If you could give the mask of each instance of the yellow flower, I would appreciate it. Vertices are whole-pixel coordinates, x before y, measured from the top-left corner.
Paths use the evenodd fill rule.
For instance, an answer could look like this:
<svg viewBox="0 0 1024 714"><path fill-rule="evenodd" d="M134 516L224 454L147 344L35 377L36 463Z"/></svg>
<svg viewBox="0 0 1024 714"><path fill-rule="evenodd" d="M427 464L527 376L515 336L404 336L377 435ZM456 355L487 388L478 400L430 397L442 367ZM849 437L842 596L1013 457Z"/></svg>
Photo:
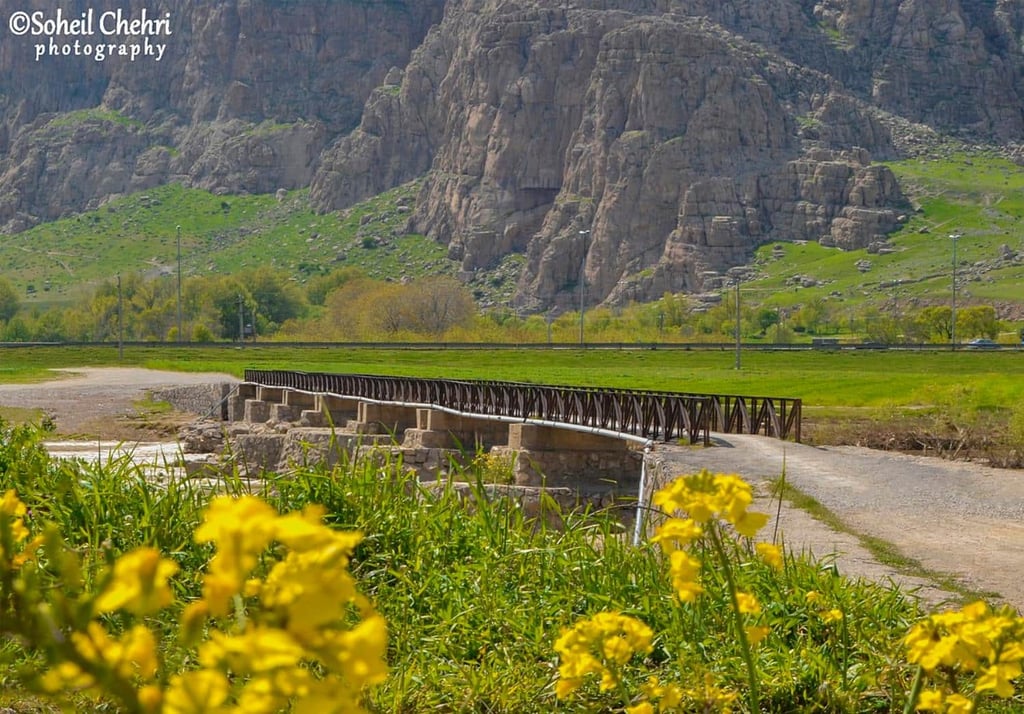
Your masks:
<svg viewBox="0 0 1024 714"><path fill-rule="evenodd" d="M553 647L560 657L559 674L560 680L556 687L556 696L561 699L566 698L580 686L588 675L595 674L600 677L600 689L607 692L618 684L618 669L630 660L635 653L649 653L653 648L653 631L644 623L634 618L614 612L601 612L562 631ZM607 661L615 665L614 669L607 667Z"/></svg>
<svg viewBox="0 0 1024 714"><path fill-rule="evenodd" d="M767 523L769 517L765 514L757 512L743 512L736 520L732 522L737 532L746 537L753 538Z"/></svg>
<svg viewBox="0 0 1024 714"><path fill-rule="evenodd" d="M288 629L300 633L340 619L346 611L347 606L356 596L355 581L346 569L350 547L351 539L346 539L343 546L341 541L336 541L329 547L306 553L289 553L285 559L273 567L260 591L263 604L269 608L277 610L285 616Z"/></svg>
<svg viewBox="0 0 1024 714"><path fill-rule="evenodd" d="M971 700L959 694L951 694L946 699L946 703L948 707L945 714L970 714L975 710Z"/></svg>
<svg viewBox="0 0 1024 714"><path fill-rule="evenodd" d="M226 668L238 673L257 673L297 666L305 654L301 645L285 631L271 627L255 626L238 635L226 635L218 631L213 632L210 639L201 646L199 652L199 661L202 666L208 668Z"/></svg>
<svg viewBox="0 0 1024 714"><path fill-rule="evenodd" d="M685 551L679 550L670 553L670 575L674 591L681 602L693 602L703 589L698 580L701 564L698 560Z"/></svg>
<svg viewBox="0 0 1024 714"><path fill-rule="evenodd" d="M838 609L831 609L821 614L822 621L826 623L838 622L843 620L844 614L842 610Z"/></svg>
<svg viewBox="0 0 1024 714"><path fill-rule="evenodd" d="M212 500L204 515L204 521L196 530L194 536L197 543L212 542L216 545L217 552L210 564L210 569L204 581L204 597L209 597L211 612L215 616L225 614L228 599L241 590L249 573L255 566L258 555L273 541L278 516L274 509L258 498L251 496L235 498L221 496ZM211 579L217 582L206 583Z"/></svg>
<svg viewBox="0 0 1024 714"><path fill-rule="evenodd" d="M650 702L641 702L635 705L628 706L624 709L625 714L656 714L656 710Z"/></svg>
<svg viewBox="0 0 1024 714"><path fill-rule="evenodd" d="M147 714L158 714L161 710L163 699L163 693L161 688L156 685L147 685L140 688L138 692L138 700L143 712Z"/></svg>
<svg viewBox="0 0 1024 714"><path fill-rule="evenodd" d="M805 601L809 604L814 604L818 603L821 599L821 595L816 591L808 591L805 595Z"/></svg>
<svg viewBox="0 0 1024 714"><path fill-rule="evenodd" d="M383 682L387 675L386 653L387 647L387 624L383 617L375 613L364 616L363 620L347 631L326 633L311 646L329 668L340 673L355 690Z"/></svg>
<svg viewBox="0 0 1024 714"><path fill-rule="evenodd" d="M28 538L29 532L23 523L23 517L26 512L26 507L18 498L15 490L11 489L6 491L0 501L0 526L6 524L10 531L13 542L18 543ZM4 555L0 549L0 556Z"/></svg>
<svg viewBox="0 0 1024 714"><path fill-rule="evenodd" d="M992 690L1001 698L1008 698L1013 696L1015 691L1011 680L1021 675L1022 671L1020 662L1012 662L1010 663L998 663L987 667L979 678L975 687L977 691Z"/></svg>
<svg viewBox="0 0 1024 714"><path fill-rule="evenodd" d="M655 535L650 540L655 543L660 543L666 551L672 550L671 545L684 546L700 537L702 530L698 524L692 519L670 518L657 528Z"/></svg>
<svg viewBox="0 0 1024 714"><path fill-rule="evenodd" d="M755 596L747 593L737 592L736 596L739 612L743 614L758 614L761 610L760 606Z"/></svg>
<svg viewBox="0 0 1024 714"><path fill-rule="evenodd" d="M222 706L227 700L230 690L230 685L225 675L214 670L202 669L173 676L164 695L164 703L160 714L226 714L228 710Z"/></svg>
<svg viewBox="0 0 1024 714"><path fill-rule="evenodd" d="M776 545L768 543L757 543L755 547L757 553L770 567L777 569L781 569L785 563L781 549Z"/></svg>
<svg viewBox="0 0 1024 714"><path fill-rule="evenodd" d="M944 696L941 690L927 689L929 690L922 690L919 696L916 706L916 711L929 711L942 712L944 708Z"/></svg>
<svg viewBox="0 0 1024 714"><path fill-rule="evenodd" d="M167 580L179 571L179 566L171 560L161 558L158 550L148 547L141 547L123 555L115 562L112 579L96 600L95 605L97 612L104 613L120 609L124 609L136 615L149 615L173 603L174 597Z"/></svg>
<svg viewBox="0 0 1024 714"><path fill-rule="evenodd" d="M684 693L679 686L669 683L670 684L661 685L657 677L651 676L646 684L641 686L641 691L647 699L657 703L657 707L659 711L671 711L679 707L684 698Z"/></svg>
<svg viewBox="0 0 1024 714"><path fill-rule="evenodd" d="M700 711L720 711L728 713L732 703L737 698L737 694L720 688L714 684L713 676L709 673L705 673L703 689L690 690L689 695L701 705Z"/></svg>
<svg viewBox="0 0 1024 714"><path fill-rule="evenodd" d="M766 638L770 631L769 627L763 626L747 626L745 630L748 642L753 646L757 646L762 641Z"/></svg>

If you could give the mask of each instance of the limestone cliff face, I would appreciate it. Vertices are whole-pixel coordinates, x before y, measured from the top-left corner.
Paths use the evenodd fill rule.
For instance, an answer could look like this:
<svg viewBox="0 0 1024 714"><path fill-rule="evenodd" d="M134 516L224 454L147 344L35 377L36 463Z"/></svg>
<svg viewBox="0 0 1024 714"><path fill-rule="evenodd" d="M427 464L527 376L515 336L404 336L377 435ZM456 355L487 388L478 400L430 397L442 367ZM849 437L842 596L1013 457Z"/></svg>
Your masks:
<svg viewBox="0 0 1024 714"><path fill-rule="evenodd" d="M450 5L442 23L415 54L402 76L397 75L371 99L361 127L327 154L311 192L322 208L338 207L430 169L409 228L439 238L468 272L487 268L512 250L528 256L518 301L536 307L573 301L582 276L591 302L648 299L668 290L700 290L707 275L743 261L755 246L767 240L819 240L844 247L862 247L895 227L902 194L889 171L871 164L865 146L880 155L893 155L891 136L870 105L826 75L798 65L670 2L663 8L617 2L622 10L566 10L559 4L466 2ZM757 22L766 42L787 27L808 34L807 20L795 4L746 3L746 14L731 16L734 22Z"/></svg>
<svg viewBox="0 0 1024 714"><path fill-rule="evenodd" d="M313 198L323 210L339 207L430 169L409 227L442 240L467 271L484 270L512 250L528 256L518 300L529 307L572 304L584 279L589 302L655 298L666 290L701 290L713 276L744 260L756 245L773 240L812 240L845 248L864 247L895 227L905 206L892 173L870 161L911 150L918 134L895 129L913 123L993 141L1018 140L1024 132L1022 10L1016 1L896 0L625 0L614 2L501 2L497 0L451 0L442 20L404 69L372 97L360 128L328 152L313 185Z"/></svg>
<svg viewBox="0 0 1024 714"><path fill-rule="evenodd" d="M169 17L171 33L151 40L167 45L162 59L112 57L101 62L79 56L34 58L35 44L47 38L4 34L0 55L0 224L10 231L92 206L110 196L175 179L220 192L266 192L309 185L323 148L358 125L364 103L392 67L403 67L430 27L441 18L444 0L305 0L298 2L275 0L155 0L148 1L72 0L65 2L0 0L0 14L6 22L16 11L43 11L45 18L54 19L58 4L64 16L73 19L91 11L93 17L120 8L136 18L144 7L150 17Z"/></svg>

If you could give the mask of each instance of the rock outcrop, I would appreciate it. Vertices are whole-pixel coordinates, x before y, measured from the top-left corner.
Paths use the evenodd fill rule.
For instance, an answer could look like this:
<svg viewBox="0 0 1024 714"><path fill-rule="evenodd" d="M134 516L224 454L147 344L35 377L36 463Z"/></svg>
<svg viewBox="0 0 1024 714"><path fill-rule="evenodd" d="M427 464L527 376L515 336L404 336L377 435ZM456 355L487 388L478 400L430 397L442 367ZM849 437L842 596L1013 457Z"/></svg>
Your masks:
<svg viewBox="0 0 1024 714"><path fill-rule="evenodd" d="M701 290L703 275L742 262L756 245L769 240L818 240L845 248L862 247L894 228L902 195L890 171L870 163L870 152L889 157L897 152L880 112L827 75L804 67L705 18L689 16L678 3L664 9L637 7L643 3L617 3L624 10L567 10L559 3L509 4L467 1L450 6L445 19L416 52L406 70L373 96L358 130L327 152L311 192L321 209L337 208L429 170L409 228L444 241L467 273L487 269L511 251L528 256L517 302L535 308L574 301L583 278L589 303L650 299L666 291ZM747 18L808 34L807 19L786 3L769 3Z"/></svg>

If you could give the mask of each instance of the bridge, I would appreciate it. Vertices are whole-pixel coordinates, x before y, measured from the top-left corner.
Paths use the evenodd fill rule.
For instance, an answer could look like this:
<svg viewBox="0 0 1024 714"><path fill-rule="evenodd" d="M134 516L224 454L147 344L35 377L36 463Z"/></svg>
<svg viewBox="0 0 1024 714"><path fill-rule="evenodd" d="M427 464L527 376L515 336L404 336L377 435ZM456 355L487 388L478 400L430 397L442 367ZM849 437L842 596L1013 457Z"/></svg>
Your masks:
<svg viewBox="0 0 1024 714"><path fill-rule="evenodd" d="M304 405L323 412L324 398L348 398L398 407L439 409L486 418L526 420L565 425L665 442L681 440L709 445L711 432L757 434L800 442L802 407L801 399L770 397L684 393L590 387L574 387L500 381L484 381L246 369L244 377L246 386L286 391L260 393L284 400L287 391L321 397L320 401L306 399Z"/></svg>

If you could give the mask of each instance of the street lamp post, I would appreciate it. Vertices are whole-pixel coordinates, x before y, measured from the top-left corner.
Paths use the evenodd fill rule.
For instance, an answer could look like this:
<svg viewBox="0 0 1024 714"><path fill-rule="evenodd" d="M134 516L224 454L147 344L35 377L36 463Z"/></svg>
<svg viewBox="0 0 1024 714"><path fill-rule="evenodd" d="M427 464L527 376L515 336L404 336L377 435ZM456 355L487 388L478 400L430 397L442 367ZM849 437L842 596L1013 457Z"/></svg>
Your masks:
<svg viewBox="0 0 1024 714"><path fill-rule="evenodd" d="M949 235L953 242L952 259L952 292L951 315L951 349L956 351L956 306L957 286L956 281L957 259L957 240L963 236L957 232Z"/></svg>
<svg viewBox="0 0 1024 714"><path fill-rule="evenodd" d="M583 249L579 273L579 341L581 348L584 344L584 321L585 299L585 266L587 254L587 237L590 233L590 230L580 230L579 233L583 242Z"/></svg>
<svg viewBox="0 0 1024 714"><path fill-rule="evenodd" d="M740 279L737 274L735 285L735 300L736 304L735 327L735 370L741 370L741 316L740 293Z"/></svg>
<svg viewBox="0 0 1024 714"><path fill-rule="evenodd" d="M182 286L181 261L181 225L176 226L177 240L177 331L177 342L182 343L182 308L181 304Z"/></svg>

